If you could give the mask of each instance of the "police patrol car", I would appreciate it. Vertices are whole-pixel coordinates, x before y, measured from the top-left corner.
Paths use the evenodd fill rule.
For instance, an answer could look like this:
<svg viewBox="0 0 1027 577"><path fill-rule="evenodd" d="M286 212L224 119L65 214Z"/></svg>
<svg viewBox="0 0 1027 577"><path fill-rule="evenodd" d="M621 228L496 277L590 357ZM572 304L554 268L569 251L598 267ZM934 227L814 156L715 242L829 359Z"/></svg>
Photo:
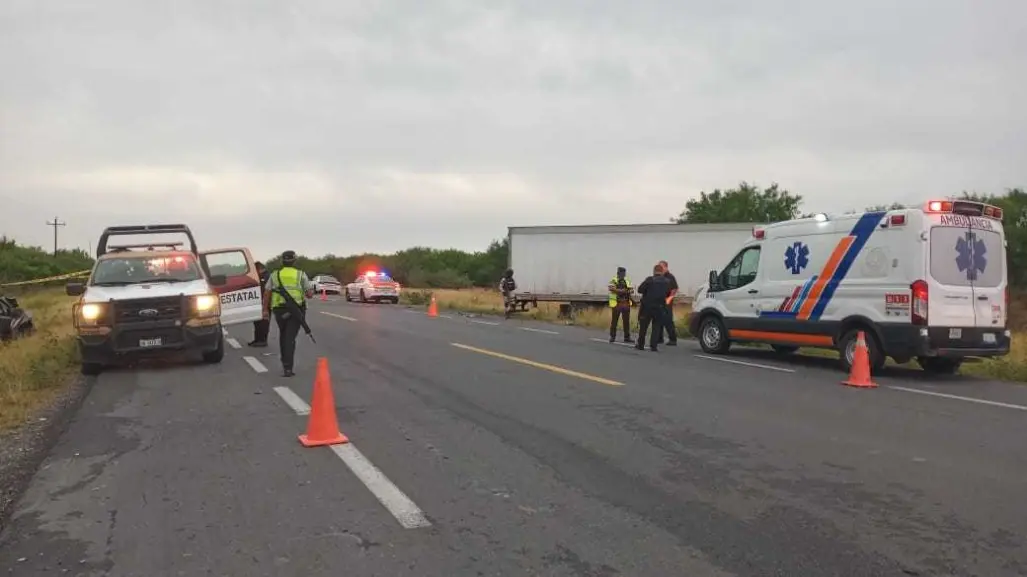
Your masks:
<svg viewBox="0 0 1027 577"><path fill-rule="evenodd" d="M843 369L851 368L858 331L865 331L872 369L880 369L888 356L902 364L915 358L926 372L955 373L966 357L1006 356L1010 349L1010 331L1006 329L1008 303L1005 236L1001 208L967 200L934 200L915 208L836 216L823 215L755 227L752 238L722 271L710 271L709 282L696 294L689 325L704 351L713 354L725 354L733 342L767 343L783 355L804 347L839 349Z"/></svg>

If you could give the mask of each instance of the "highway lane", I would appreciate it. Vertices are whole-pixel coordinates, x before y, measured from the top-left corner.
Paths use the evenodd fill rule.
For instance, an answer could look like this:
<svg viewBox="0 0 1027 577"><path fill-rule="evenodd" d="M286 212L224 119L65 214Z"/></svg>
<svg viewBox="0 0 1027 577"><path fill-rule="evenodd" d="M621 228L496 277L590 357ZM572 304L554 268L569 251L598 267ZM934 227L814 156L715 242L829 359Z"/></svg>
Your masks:
<svg viewBox="0 0 1027 577"><path fill-rule="evenodd" d="M300 338L298 378L280 379L275 348L231 350L223 365L176 367L104 374L21 503L16 525L0 539L0 567L16 575L93 574L128 575L655 575L1024 575L1026 525L1020 498L1027 471L1022 443L1024 411L881 389L865 391L840 388L838 373L757 358L753 362L793 372L693 358L687 346L653 355L593 341L603 334L578 328L487 319L433 319L397 308L313 302L310 318L319 343ZM366 484L330 449L302 449L295 440L306 422L273 389L284 386L309 403L314 364L319 354L329 358L342 430L384 476ZM422 511L431 525L407 530L374 496L390 483ZM232 328L235 343L248 341L248 327Z"/></svg>
<svg viewBox="0 0 1027 577"><path fill-rule="evenodd" d="M567 442L617 464L619 471L665 482L676 473L682 480L662 488L696 501L705 485L712 509L753 514L748 506L781 508L777 523L798 515L790 537L816 550L792 550L768 536L761 537L777 555L782 572L798 570L780 557L831 556L832 546L816 539L846 527L838 538L927 574L1017 574L1026 557L1021 544L1009 544L1004 536L1027 535L1019 499L1027 469L1022 443L1024 411L880 389L865 391L838 386L839 372L775 362L774 367L793 367L794 373L692 358L685 346L654 355L592 341L596 332L544 324L549 333L528 332L498 319L431 319L398 308L318 303L319 310L355 320L312 314L322 340L342 332L342 342L324 341L328 349L348 349L347 355L386 367L416 367L422 388L432 386L546 432L554 442ZM621 388L581 380L555 387L548 371L489 356L492 371L530 370L513 394L488 385L489 372L469 373L464 365L474 353L459 349L456 359L445 347L452 341L625 382ZM465 386L458 378L431 378L442 369L446 366L481 380ZM731 543L736 528L727 523L723 536L706 527L718 543ZM1018 385L991 383L1013 399L1019 391ZM881 383L905 382L902 371ZM683 542L697 543L694 535L680 536ZM926 386L922 379L907 385ZM678 465L672 474L668 461Z"/></svg>

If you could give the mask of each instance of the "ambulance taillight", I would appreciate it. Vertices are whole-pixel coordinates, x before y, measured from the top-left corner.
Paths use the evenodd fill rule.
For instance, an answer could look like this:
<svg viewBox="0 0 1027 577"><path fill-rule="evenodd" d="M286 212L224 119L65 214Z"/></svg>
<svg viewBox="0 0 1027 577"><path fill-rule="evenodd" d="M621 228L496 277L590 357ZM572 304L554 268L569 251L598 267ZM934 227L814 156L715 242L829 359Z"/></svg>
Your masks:
<svg viewBox="0 0 1027 577"><path fill-rule="evenodd" d="M929 290L927 282L923 280L917 280L910 285L912 294L911 305L911 321L913 325L918 325L923 326L928 324L928 304Z"/></svg>

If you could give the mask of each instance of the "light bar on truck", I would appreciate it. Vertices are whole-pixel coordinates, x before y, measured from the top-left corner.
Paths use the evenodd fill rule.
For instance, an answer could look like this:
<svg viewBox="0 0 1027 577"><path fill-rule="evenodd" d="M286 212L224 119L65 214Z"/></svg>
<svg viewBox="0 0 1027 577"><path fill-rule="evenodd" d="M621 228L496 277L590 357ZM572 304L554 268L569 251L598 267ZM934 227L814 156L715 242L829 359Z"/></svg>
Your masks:
<svg viewBox="0 0 1027 577"><path fill-rule="evenodd" d="M1003 217L1003 209L999 207L980 202L969 200L933 200L926 203L925 212L932 213L947 213L960 214L970 216L979 216L995 220L1002 221Z"/></svg>

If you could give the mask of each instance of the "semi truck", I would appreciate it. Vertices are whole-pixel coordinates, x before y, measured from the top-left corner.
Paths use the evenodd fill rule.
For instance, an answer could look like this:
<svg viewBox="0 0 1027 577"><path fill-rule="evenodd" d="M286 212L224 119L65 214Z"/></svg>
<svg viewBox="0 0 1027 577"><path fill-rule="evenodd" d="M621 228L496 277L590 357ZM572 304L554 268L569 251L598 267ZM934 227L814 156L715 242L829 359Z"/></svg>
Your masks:
<svg viewBox="0 0 1027 577"><path fill-rule="evenodd" d="M607 303L609 280L615 276L617 267L624 266L635 287L651 274L655 263L666 259L681 288L675 302L690 303L695 293L708 279L709 270L721 267L733 257L741 245L752 237L754 223L718 223L714 224L644 224L622 225L524 226L508 228L509 266L514 270L517 287L515 298L521 311L540 302L565 303L568 311Z"/></svg>

